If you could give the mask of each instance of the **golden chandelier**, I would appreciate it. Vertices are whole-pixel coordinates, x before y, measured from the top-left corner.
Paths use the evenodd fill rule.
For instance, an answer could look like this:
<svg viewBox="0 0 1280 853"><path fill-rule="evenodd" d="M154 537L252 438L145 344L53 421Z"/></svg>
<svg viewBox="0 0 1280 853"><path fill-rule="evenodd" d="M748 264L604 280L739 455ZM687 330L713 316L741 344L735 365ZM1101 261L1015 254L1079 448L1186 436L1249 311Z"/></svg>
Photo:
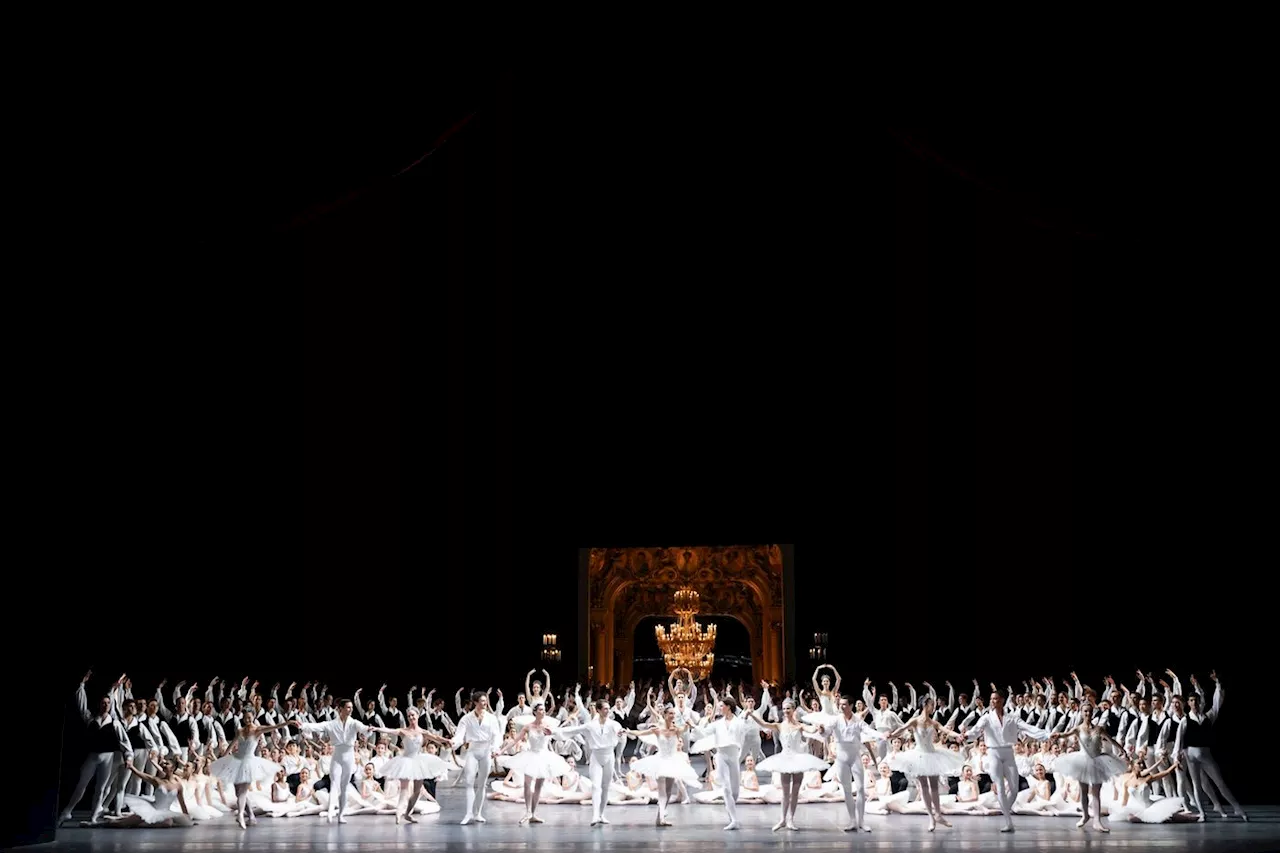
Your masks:
<svg viewBox="0 0 1280 853"><path fill-rule="evenodd" d="M711 672L714 662L714 647L717 627L714 623L705 629L694 621L694 616L698 613L700 597L697 591L683 587L674 594L674 610L679 620L665 629L662 625L655 626L656 638L669 673L673 674L678 670L688 670L691 679L697 681L705 679Z"/></svg>

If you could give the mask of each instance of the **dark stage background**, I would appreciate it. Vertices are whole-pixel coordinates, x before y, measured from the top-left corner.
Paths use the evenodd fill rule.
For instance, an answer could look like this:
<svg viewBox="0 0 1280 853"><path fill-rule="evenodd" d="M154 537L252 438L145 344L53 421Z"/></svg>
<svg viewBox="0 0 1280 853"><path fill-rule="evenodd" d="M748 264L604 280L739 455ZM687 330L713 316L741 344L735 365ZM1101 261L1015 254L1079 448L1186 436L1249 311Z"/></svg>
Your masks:
<svg viewBox="0 0 1280 853"><path fill-rule="evenodd" d="M1247 533L1261 514L1231 475L1250 472L1257 353L1249 301L1213 298L1247 269L1244 253L1221 248L1253 229L1229 177L1243 166L1221 146L1069 103L1044 116L939 115L928 121L854 121L839 94L812 86L742 85L709 98L620 84L588 107L556 86L507 77L417 94L413 110L331 92L322 100L196 96L154 146L115 144L116 166L37 191L33 209L65 222L72 207L94 226L56 225L43 237L79 283L57 326L84 354L60 356L75 414L49 424L61 461L38 501L76 524L53 537L26 615L59 614L11 643L29 693L69 700L82 670L95 669L95 692L124 670L147 689L158 679L324 680L338 691L493 685L513 693L538 660L541 633L559 633L566 662L575 659L577 548L588 545L796 542L796 637L828 631L832 658L850 683L1007 681L1077 670L1095 686L1108 672L1132 685L1134 667L1221 675L1231 689L1219 758L1242 800L1264 799L1266 762L1248 761L1243 717L1272 683L1253 667L1270 600L1251 586ZM63 555L67 540L90 546L89 562Z"/></svg>

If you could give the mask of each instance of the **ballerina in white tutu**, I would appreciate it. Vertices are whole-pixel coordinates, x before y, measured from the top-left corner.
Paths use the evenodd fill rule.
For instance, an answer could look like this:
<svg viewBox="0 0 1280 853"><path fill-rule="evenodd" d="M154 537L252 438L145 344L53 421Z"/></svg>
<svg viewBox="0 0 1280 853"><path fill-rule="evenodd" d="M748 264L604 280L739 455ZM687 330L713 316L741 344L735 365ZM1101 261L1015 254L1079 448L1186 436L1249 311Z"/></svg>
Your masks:
<svg viewBox="0 0 1280 853"><path fill-rule="evenodd" d="M827 664L821 664L815 669L812 678L812 685L819 701L819 710L805 712L799 717L804 723L815 726L824 726L835 722L838 716L839 692L841 681L841 676L833 665ZM836 678L833 686L831 676L823 674L819 682L819 672L824 668L830 669Z"/></svg>
<svg viewBox="0 0 1280 853"><path fill-rule="evenodd" d="M231 746L232 751L212 763L208 773L235 787L237 822L241 828L246 828L246 819L251 823L256 823L256 819L247 809L248 790L255 782L270 782L283 767L279 764L259 757L257 754L263 734L291 725L289 721L270 726L258 726L250 708L243 712L241 726Z"/></svg>
<svg viewBox="0 0 1280 853"><path fill-rule="evenodd" d="M912 750L893 752L889 762L891 768L916 779L930 819L928 830L933 832L937 823L951 827L943 815L940 800L940 777L959 776L964 763L959 755L948 750L936 750L934 746L934 730L962 742L965 738L933 719L936 707L934 698L928 694L916 715L900 728L890 733L890 739L900 736L908 731L913 731L916 745Z"/></svg>
<svg viewBox="0 0 1280 853"><path fill-rule="evenodd" d="M450 741L418 727L419 714L416 708L410 708L407 712L407 726L395 729L375 726L369 727L372 731L395 735L400 738L403 750L402 754L390 760L382 768L382 778L400 780L396 823L408 822L415 823L414 812L426 780L446 778L449 770L448 764L438 757L422 751L425 742L435 743L439 746L452 746Z"/></svg>
<svg viewBox="0 0 1280 853"><path fill-rule="evenodd" d="M676 723L676 710L669 705L664 709L659 726L647 731L623 730L637 737L652 735L657 737L658 752L633 763L633 770L659 780L657 826L673 826L666 818L666 807L673 792L672 788L676 782L682 782L688 787L701 788L698 776L689 763L676 754L677 739L684 735L685 727Z"/></svg>
<svg viewBox="0 0 1280 853"><path fill-rule="evenodd" d="M1116 790L1111 811L1112 817L1123 818L1135 823L1198 822L1204 818L1185 809L1183 800L1177 796L1163 798L1152 802L1149 796L1149 784L1177 771L1181 761L1176 761L1168 768L1158 773L1151 773L1141 767L1142 757L1138 757L1130 764L1128 772L1115 780Z"/></svg>
<svg viewBox="0 0 1280 853"><path fill-rule="evenodd" d="M795 703L789 698L782 703L784 718L780 724L766 721L753 711L750 716L760 727L776 732L781 751L757 764L757 774L779 774L782 792L782 817L773 827L773 832L784 827L791 830L796 829L793 819L805 773L810 770L826 771L828 767L825 761L810 753L804 743L805 734L816 732L817 728L800 722L797 718Z"/></svg>
<svg viewBox="0 0 1280 853"><path fill-rule="evenodd" d="M1053 742L1062 737L1077 736L1081 749L1056 758L1053 772L1078 780L1082 788L1081 795L1082 816L1076 828L1082 828L1089 822L1091 805L1095 816L1093 828L1103 833L1111 831L1102 812L1101 801L1102 786L1125 772L1125 764L1121 759L1102 751L1102 743L1111 743L1120 755L1124 754L1123 748L1109 736L1105 727L1093 725L1094 706L1087 698L1080 707L1080 724L1071 729L1051 734L1049 740Z"/></svg>
<svg viewBox="0 0 1280 853"><path fill-rule="evenodd" d="M114 828L127 828L150 827L155 828L188 827L193 825L193 820L188 812L182 784L174 773L174 764L168 759L160 760L156 776L151 775L137 769L130 758L126 764L126 769L149 785L153 786L153 799L131 794L124 794L124 801L132 814L110 821L109 825ZM182 811L174 811L172 806L176 803Z"/></svg>
<svg viewBox="0 0 1280 853"><path fill-rule="evenodd" d="M528 823L542 823L543 819L536 814L545 780L566 776L572 769L560 755L546 748L548 738L555 730L546 717L544 706L540 700L533 708L532 720L523 727L515 739L514 745L517 749L522 743L527 743L528 748L517 752L506 761L509 769L523 776L523 787L526 812L519 822L522 826Z"/></svg>

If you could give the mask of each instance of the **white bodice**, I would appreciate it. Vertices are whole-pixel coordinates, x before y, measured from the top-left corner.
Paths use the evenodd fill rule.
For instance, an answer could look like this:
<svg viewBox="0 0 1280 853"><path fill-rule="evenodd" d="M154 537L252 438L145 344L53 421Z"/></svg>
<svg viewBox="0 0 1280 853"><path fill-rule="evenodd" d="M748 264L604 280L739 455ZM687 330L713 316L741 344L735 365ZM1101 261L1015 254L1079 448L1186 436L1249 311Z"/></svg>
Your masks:
<svg viewBox="0 0 1280 853"><path fill-rule="evenodd" d="M236 757L241 760L246 760L256 755L259 747L260 737L242 737L238 739L236 751Z"/></svg>
<svg viewBox="0 0 1280 853"><path fill-rule="evenodd" d="M837 711L835 701L829 695L819 694L820 709L821 713L832 715L836 715Z"/></svg>
<svg viewBox="0 0 1280 853"><path fill-rule="evenodd" d="M541 752L545 750L548 738L546 733L530 727L526 736L529 751L534 752Z"/></svg>
<svg viewBox="0 0 1280 853"><path fill-rule="evenodd" d="M419 733L418 735L404 736L402 745L403 749L402 757L407 758L413 758L421 753L423 744L423 736Z"/></svg>
<svg viewBox="0 0 1280 853"><path fill-rule="evenodd" d="M157 811L170 811L177 799L177 791L160 788L156 788L154 792L154 806Z"/></svg>
<svg viewBox="0 0 1280 853"><path fill-rule="evenodd" d="M797 727L790 727L783 724L779 731L779 742L784 753L805 753L808 751L805 742L804 734L803 730Z"/></svg>
<svg viewBox="0 0 1280 853"><path fill-rule="evenodd" d="M914 728L916 749L923 753L932 753L936 750L934 748L932 727L925 725L917 724Z"/></svg>
<svg viewBox="0 0 1280 853"><path fill-rule="evenodd" d="M671 736L665 736L660 734L657 735L658 751L659 756L665 759L674 758L676 753L676 738Z"/></svg>
<svg viewBox="0 0 1280 853"><path fill-rule="evenodd" d="M1097 728L1092 728L1086 733L1078 733L1078 740L1081 750L1091 758L1097 758L1101 753L1101 735Z"/></svg>
<svg viewBox="0 0 1280 853"><path fill-rule="evenodd" d="M1148 787L1145 782L1137 787L1129 787L1129 797L1131 802L1136 802L1140 809L1145 809L1151 806L1151 802L1148 793Z"/></svg>

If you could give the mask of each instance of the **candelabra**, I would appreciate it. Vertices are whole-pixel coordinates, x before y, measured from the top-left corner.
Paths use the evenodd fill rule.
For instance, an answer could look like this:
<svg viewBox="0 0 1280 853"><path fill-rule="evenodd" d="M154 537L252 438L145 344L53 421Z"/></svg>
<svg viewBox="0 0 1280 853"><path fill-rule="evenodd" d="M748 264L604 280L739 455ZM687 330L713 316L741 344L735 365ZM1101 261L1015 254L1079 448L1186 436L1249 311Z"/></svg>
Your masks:
<svg viewBox="0 0 1280 853"><path fill-rule="evenodd" d="M557 646L557 634L542 634L542 646L541 657L544 662L557 663L561 661L561 651Z"/></svg>
<svg viewBox="0 0 1280 853"><path fill-rule="evenodd" d="M813 646L809 648L809 656L811 661L821 662L827 660L828 650L827 646L829 635L824 632L813 634Z"/></svg>

